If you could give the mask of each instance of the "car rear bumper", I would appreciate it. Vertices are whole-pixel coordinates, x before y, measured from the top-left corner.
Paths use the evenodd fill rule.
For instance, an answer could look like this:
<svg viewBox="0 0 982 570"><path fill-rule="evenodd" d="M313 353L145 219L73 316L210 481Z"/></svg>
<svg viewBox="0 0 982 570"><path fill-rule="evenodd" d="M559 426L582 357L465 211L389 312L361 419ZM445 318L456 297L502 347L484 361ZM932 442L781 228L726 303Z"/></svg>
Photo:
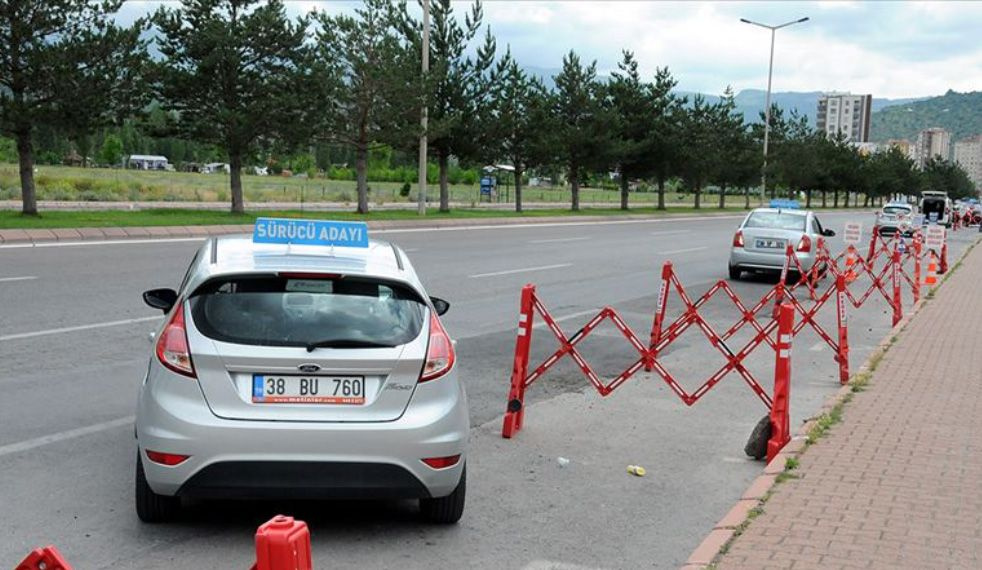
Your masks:
<svg viewBox="0 0 982 570"><path fill-rule="evenodd" d="M153 364L150 378L140 390L136 427L140 456L149 486L158 494L202 497L335 498L410 498L447 496L457 487L464 465L469 422L465 395L452 370L447 376L417 386L411 402L402 417L390 422L307 422L232 420L216 417L207 405L197 381L177 376ZM151 462L146 456L145 450L191 456L174 467ZM422 462L423 458L459 456L457 464L443 469L434 469Z"/></svg>
<svg viewBox="0 0 982 570"><path fill-rule="evenodd" d="M786 256L785 251L773 252L762 252L750 251L743 248L732 248L729 261L729 266L743 270L780 271L784 268ZM812 267L815 261L813 252L807 253L796 253L797 258L803 269L808 270ZM790 267L792 271L796 270L796 266L792 263Z"/></svg>

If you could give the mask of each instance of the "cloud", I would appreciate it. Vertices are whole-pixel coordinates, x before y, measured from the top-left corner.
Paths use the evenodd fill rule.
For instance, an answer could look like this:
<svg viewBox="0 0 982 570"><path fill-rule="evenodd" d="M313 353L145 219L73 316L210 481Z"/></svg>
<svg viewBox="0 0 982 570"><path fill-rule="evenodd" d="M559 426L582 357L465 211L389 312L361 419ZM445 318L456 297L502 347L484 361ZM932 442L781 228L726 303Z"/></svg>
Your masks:
<svg viewBox="0 0 982 570"><path fill-rule="evenodd" d="M635 52L643 72L651 76L657 67L669 66L684 90L720 93L728 84L739 89L766 88L770 35L766 30L738 22L743 17L775 25L809 15L811 21L776 32L774 89L780 91L813 91L844 90L892 98L941 94L950 88L959 91L982 90L982 47L977 38L982 25L982 2L855 2L686 2L492 0L484 2L485 23L490 25L502 53L507 44L521 64L538 69L559 69L563 55L573 48L586 61L596 60L601 74L616 68L623 48ZM318 9L336 12L352 11L360 3L348 1L286 1L287 9L294 15ZM133 19L165 2L125 2L120 18ZM461 19L470 6L465 2L454 2ZM415 0L410 2L411 10L418 12Z"/></svg>

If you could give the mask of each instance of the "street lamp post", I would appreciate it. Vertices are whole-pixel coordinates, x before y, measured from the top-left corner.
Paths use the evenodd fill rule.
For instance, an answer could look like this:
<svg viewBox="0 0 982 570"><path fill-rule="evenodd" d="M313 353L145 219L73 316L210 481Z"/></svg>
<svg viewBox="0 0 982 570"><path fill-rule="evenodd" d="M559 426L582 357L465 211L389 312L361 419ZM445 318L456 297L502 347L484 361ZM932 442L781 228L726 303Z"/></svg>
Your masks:
<svg viewBox="0 0 982 570"><path fill-rule="evenodd" d="M422 132L419 143L419 162L417 208L418 214L423 217L426 213L426 196L428 171L427 167L428 121L428 108L424 105L421 118L421 128ZM422 0L423 16L422 41L422 74L424 79L429 70L430 8L430 0Z"/></svg>
<svg viewBox="0 0 982 570"><path fill-rule="evenodd" d="M767 88L765 102L765 127L763 147L762 183L760 195L761 206L764 202L766 189L766 176L770 123L772 78L773 70L774 48L776 32L779 29L808 21L810 17L805 17L800 19L784 23L780 25L772 26L753 21L743 18L740 19L741 22L761 27L770 30L771 34L771 38L769 68Z"/></svg>

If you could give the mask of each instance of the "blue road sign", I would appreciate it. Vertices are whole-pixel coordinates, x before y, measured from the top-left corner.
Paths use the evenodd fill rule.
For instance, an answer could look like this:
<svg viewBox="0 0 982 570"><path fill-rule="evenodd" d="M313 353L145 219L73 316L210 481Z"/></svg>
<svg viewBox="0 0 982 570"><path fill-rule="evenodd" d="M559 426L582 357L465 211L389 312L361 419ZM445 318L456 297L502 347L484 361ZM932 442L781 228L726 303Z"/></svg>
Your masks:
<svg viewBox="0 0 982 570"><path fill-rule="evenodd" d="M363 222L348 222L316 220L260 218L255 223L253 242L259 243L313 245L368 248L368 226Z"/></svg>
<svg viewBox="0 0 982 570"><path fill-rule="evenodd" d="M800 207L798 200L776 199L771 200L769 205L771 208L786 209L799 209Z"/></svg>

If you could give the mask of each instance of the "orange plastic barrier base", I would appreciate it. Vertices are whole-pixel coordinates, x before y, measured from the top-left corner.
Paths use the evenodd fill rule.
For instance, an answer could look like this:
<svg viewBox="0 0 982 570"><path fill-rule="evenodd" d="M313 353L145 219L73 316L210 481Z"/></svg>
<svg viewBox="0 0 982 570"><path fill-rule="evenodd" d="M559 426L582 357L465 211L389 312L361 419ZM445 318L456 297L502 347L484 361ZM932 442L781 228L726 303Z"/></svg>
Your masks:
<svg viewBox="0 0 982 570"><path fill-rule="evenodd" d="M15 570L72 570L72 567L63 558L55 546L49 546L33 550L21 563L17 565Z"/></svg>
<svg viewBox="0 0 982 570"><path fill-rule="evenodd" d="M257 560L252 570L312 570L311 545L309 530L305 522L296 520L288 516L278 515L258 528L255 537Z"/></svg>

